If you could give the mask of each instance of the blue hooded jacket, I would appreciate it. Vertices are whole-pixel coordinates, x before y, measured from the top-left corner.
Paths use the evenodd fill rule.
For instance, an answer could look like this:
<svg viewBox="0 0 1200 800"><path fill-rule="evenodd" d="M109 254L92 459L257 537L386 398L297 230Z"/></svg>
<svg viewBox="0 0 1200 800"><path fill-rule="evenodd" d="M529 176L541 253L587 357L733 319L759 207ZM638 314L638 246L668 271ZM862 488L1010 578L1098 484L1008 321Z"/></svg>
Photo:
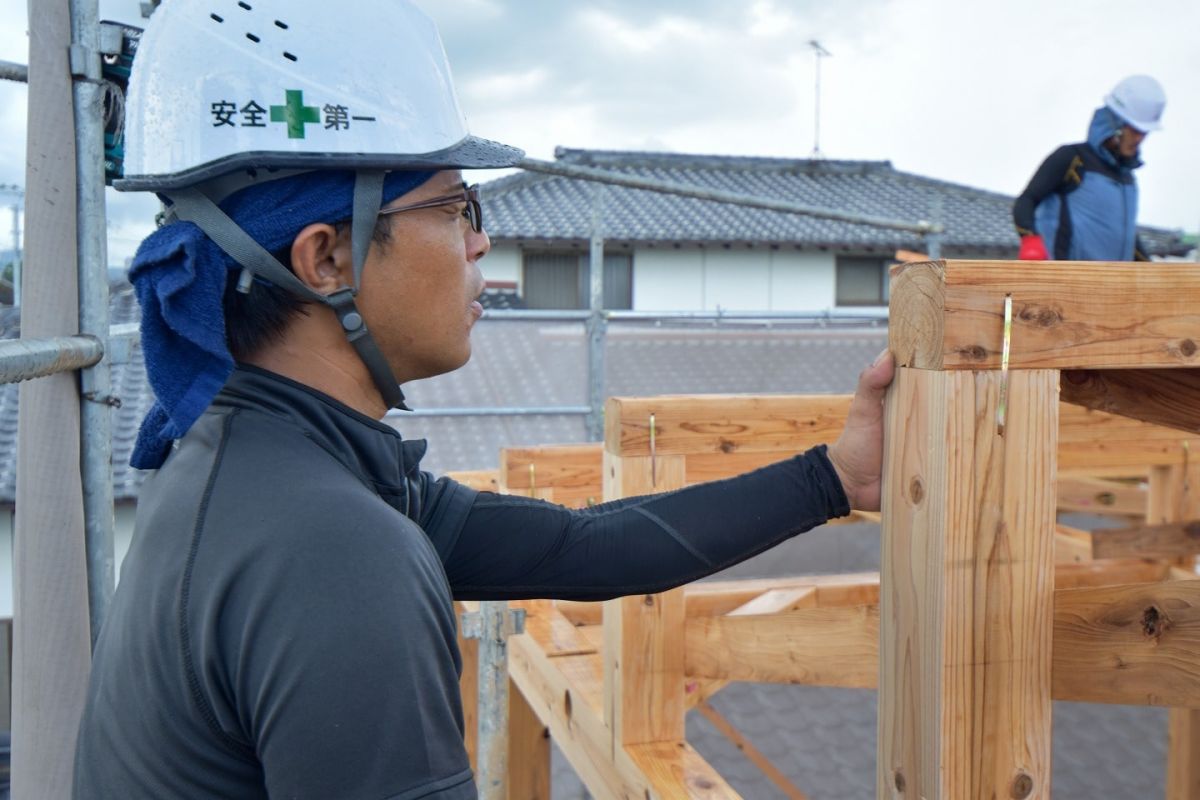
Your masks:
<svg viewBox="0 0 1200 800"><path fill-rule="evenodd" d="M1101 107L1093 114L1086 143L1064 146L1047 158L1013 208L1019 233L1034 232L1042 236L1053 258L1065 260L1132 261L1138 248L1136 228L1138 193L1133 171L1143 163L1136 156L1131 159L1118 158L1103 143L1116 133L1124 123L1107 108ZM1021 218L1033 207L1032 221L1024 222Z"/></svg>

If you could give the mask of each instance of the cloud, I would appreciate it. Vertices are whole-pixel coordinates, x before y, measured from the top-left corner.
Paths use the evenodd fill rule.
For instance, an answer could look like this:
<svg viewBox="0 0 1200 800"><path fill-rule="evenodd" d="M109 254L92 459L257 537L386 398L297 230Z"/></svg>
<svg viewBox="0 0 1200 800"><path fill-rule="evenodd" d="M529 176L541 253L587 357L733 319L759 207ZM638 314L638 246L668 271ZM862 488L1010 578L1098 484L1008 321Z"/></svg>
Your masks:
<svg viewBox="0 0 1200 800"><path fill-rule="evenodd" d="M535 157L550 158L555 146L806 157L813 147L815 59L807 41L817 38L833 55L821 62L821 150L830 158L890 159L899 169L997 191L1017 193L1043 158L1059 144L1082 139L1089 115L1107 89L1123 75L1141 71L1159 77L1169 94L1164 131L1147 138L1139 180L1143 223L1200 228L1200 147L1200 102L1196 102L1200 57L1193 32L1200 29L1200 5L1191 0L1164 0L1135 7L1122 0L1070 0L1048 4L1035 0L979 5L946 0L750 0L741 4L722 0L594 0L584 4L554 0L418 0L440 27L472 131L524 147ZM24 182L24 88L0 83L0 182ZM155 201L120 197L109 207L114 262L131 253L137 237L152 224ZM0 0L0 59L25 61L25 0ZM141 24L135 0L101 0L102 16Z"/></svg>

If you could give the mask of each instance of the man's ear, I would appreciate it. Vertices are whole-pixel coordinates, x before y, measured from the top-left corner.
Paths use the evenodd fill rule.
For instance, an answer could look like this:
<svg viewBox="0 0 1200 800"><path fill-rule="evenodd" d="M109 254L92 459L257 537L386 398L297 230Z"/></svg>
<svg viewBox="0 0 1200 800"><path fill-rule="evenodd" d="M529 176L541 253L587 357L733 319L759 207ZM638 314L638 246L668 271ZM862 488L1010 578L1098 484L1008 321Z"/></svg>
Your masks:
<svg viewBox="0 0 1200 800"><path fill-rule="evenodd" d="M318 293L327 295L344 286L351 286L353 282L348 231L339 231L335 226L325 223L313 223L302 229L297 235L291 247L291 263L293 271L300 280Z"/></svg>

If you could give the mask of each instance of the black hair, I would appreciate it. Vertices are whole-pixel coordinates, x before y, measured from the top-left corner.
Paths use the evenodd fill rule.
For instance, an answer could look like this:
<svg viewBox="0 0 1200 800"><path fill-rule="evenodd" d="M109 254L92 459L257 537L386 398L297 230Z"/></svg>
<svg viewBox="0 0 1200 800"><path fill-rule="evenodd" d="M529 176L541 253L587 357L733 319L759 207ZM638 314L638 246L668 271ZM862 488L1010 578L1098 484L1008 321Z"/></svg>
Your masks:
<svg viewBox="0 0 1200 800"><path fill-rule="evenodd" d="M223 300L226 342L234 361L245 361L265 346L279 343L283 338L289 324L297 315L309 313L308 308L314 301L303 299L285 289L258 279L251 282L249 293L239 292L237 287L242 269L230 269L227 276ZM380 216L377 221L372 236L372 244L384 245L392 241L390 216ZM272 254L287 270L292 271L290 244ZM350 226L348 222L341 222L334 225L339 235Z"/></svg>

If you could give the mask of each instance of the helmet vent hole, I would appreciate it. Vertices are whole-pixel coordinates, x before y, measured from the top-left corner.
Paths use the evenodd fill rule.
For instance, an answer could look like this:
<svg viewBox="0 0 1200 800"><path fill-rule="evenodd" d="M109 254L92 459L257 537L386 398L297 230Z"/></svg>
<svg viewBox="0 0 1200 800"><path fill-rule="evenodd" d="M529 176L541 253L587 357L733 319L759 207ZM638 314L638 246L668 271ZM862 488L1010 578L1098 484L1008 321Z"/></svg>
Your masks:
<svg viewBox="0 0 1200 800"><path fill-rule="evenodd" d="M255 43L258 43L262 40L258 36L252 33L246 33L246 38Z"/></svg>
<svg viewBox="0 0 1200 800"><path fill-rule="evenodd" d="M214 13L210 14L210 18L219 23L224 23L224 18Z"/></svg>
<svg viewBox="0 0 1200 800"><path fill-rule="evenodd" d="M252 10L252 6L242 0L239 0L238 6L245 10Z"/></svg>
<svg viewBox="0 0 1200 800"><path fill-rule="evenodd" d="M290 52L284 51L282 54L285 58L291 61L295 62L298 60L296 56Z"/></svg>
<svg viewBox="0 0 1200 800"><path fill-rule="evenodd" d="M275 20L274 23L275 26L281 29L287 30L289 27L287 24L279 20Z"/></svg>

